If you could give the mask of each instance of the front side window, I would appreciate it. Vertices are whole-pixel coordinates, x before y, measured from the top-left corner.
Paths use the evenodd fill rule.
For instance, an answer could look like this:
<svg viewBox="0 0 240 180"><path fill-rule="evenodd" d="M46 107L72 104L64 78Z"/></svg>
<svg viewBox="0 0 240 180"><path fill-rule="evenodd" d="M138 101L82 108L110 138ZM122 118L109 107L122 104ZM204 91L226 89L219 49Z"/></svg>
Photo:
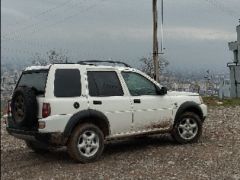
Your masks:
<svg viewBox="0 0 240 180"><path fill-rule="evenodd" d="M80 75L80 71L77 69L57 69L55 73L54 88L54 95L57 97L76 97L81 95L81 88Z"/></svg>
<svg viewBox="0 0 240 180"><path fill-rule="evenodd" d="M88 84L89 92L90 96L94 96L96 97L101 96L99 97L114 96L123 96L123 91L120 82L116 73L117 72L111 71L88 71Z"/></svg>
<svg viewBox="0 0 240 180"><path fill-rule="evenodd" d="M131 72L122 72L122 75L125 81L131 95L133 96L150 95L157 95L156 90L156 86L150 81L141 75L137 73Z"/></svg>

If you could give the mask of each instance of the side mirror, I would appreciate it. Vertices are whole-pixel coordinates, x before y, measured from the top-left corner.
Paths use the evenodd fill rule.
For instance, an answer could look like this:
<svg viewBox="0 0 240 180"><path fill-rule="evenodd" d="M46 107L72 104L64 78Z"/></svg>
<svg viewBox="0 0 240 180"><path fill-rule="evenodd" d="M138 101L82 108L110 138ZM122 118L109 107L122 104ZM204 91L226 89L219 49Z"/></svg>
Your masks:
<svg viewBox="0 0 240 180"><path fill-rule="evenodd" d="M165 87L160 87L162 88L157 87L157 94L162 95L168 94L167 93L167 88Z"/></svg>

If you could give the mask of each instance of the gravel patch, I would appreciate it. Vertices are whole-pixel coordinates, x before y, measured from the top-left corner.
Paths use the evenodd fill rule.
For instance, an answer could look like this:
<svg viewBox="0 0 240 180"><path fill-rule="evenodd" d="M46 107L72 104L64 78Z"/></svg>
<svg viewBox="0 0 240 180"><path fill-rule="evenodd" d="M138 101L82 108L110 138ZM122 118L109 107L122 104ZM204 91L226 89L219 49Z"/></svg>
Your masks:
<svg viewBox="0 0 240 180"><path fill-rule="evenodd" d="M71 160L64 148L42 155L35 154L25 146L24 142L8 135L3 124L1 127L1 179L95 179L101 179L105 180L112 179L184 179L217 179L240 180L240 106L236 107L217 107L209 109L209 115L204 124L203 134L199 142L193 144L179 145L174 142L169 135L154 136L121 141L109 143L99 161L88 164L78 164Z"/></svg>

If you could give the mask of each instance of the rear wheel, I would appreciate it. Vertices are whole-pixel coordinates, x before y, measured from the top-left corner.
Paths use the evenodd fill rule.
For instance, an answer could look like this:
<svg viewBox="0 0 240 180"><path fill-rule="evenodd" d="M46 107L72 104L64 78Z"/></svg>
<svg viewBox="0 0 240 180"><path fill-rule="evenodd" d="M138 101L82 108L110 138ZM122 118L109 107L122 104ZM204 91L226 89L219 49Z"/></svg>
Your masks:
<svg viewBox="0 0 240 180"><path fill-rule="evenodd" d="M48 152L49 152L49 148L48 145L45 144L37 141L27 141L26 139L25 143L26 142L27 147L31 149L36 153L40 154L44 154Z"/></svg>
<svg viewBox="0 0 240 180"><path fill-rule="evenodd" d="M81 124L76 127L72 134L70 138L67 146L69 155L74 159L79 162L82 163L87 163L92 162L98 159L101 155L103 151L104 147L104 136L102 132L96 125L92 124L84 123L86 124Z"/></svg>
<svg viewBox="0 0 240 180"><path fill-rule="evenodd" d="M197 114L190 112L186 112L182 115L181 115L174 125L172 132L172 137L179 143L189 143L198 141L202 133L202 122L200 118Z"/></svg>

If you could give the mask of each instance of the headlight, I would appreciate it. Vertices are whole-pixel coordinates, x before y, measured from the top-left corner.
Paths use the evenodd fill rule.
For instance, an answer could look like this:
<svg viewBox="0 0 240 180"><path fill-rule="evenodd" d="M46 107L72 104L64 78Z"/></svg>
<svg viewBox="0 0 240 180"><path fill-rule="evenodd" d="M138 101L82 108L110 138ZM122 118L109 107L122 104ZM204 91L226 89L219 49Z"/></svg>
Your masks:
<svg viewBox="0 0 240 180"><path fill-rule="evenodd" d="M199 96L199 97L201 104L204 104L204 102L201 96Z"/></svg>

